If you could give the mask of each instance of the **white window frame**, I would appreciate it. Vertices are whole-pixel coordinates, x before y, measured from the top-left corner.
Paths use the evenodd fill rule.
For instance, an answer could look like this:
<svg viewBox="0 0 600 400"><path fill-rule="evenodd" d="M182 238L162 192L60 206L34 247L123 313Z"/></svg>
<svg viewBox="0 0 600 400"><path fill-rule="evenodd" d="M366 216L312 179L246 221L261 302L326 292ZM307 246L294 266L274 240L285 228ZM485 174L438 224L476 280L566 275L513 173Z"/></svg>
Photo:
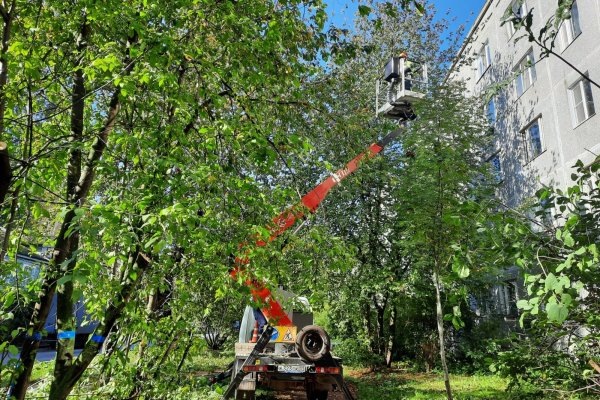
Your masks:
<svg viewBox="0 0 600 400"><path fill-rule="evenodd" d="M514 69L515 77L514 83L515 91L517 98L523 95L534 83L537 79L537 74L535 66L535 61L532 49L529 49L525 55L517 64ZM519 91L519 82L521 86L521 91Z"/></svg>
<svg viewBox="0 0 600 400"><path fill-rule="evenodd" d="M581 25L579 17L579 13L578 6L576 1L574 1L570 10L571 16L569 19L565 19L562 23L560 29L560 35L562 44L562 48L563 52L575 39L580 36L582 32Z"/></svg>
<svg viewBox="0 0 600 400"><path fill-rule="evenodd" d="M545 145L543 135L542 119L540 115L535 118L522 129L520 133L521 137L521 141L524 147L524 151L525 163L527 164L534 160L538 157L545 152ZM530 129L537 124L538 129L540 146L539 147L539 152L534 152L531 139Z"/></svg>
<svg viewBox="0 0 600 400"><path fill-rule="evenodd" d="M477 62L478 80L482 77L491 65L492 62L490 46L489 45L489 41L486 41L481 48L477 56Z"/></svg>
<svg viewBox="0 0 600 400"><path fill-rule="evenodd" d="M527 14L528 10L526 4L524 0L515 0L511 2L511 3L506 12L507 15L509 11L514 15L519 17L523 17ZM507 33L509 40L513 37L516 32L515 28L512 22L508 21L505 25L507 26Z"/></svg>
<svg viewBox="0 0 600 400"><path fill-rule="evenodd" d="M590 82L582 77L569 87L569 96L571 112L573 124L573 128L577 127L592 117L596 114L594 101L593 100L592 88ZM584 119L580 120L578 115L577 108L580 104L583 106ZM577 102L576 97L577 92L581 97L581 102Z"/></svg>

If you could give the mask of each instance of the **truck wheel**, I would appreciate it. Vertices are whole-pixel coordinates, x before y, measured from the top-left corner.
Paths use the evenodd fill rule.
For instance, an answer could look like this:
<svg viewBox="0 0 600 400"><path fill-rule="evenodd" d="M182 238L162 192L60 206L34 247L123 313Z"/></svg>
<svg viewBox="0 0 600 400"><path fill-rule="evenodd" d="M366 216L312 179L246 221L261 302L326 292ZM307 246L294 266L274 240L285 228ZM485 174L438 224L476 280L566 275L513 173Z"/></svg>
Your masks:
<svg viewBox="0 0 600 400"><path fill-rule="evenodd" d="M302 359L308 362L315 362L320 360L329 354L331 345L330 344L330 338L326 332L322 327L314 325L310 325L303 328L297 336L295 344L296 351Z"/></svg>
<svg viewBox="0 0 600 400"><path fill-rule="evenodd" d="M245 390L236 390L235 393L235 400L255 400L255 391Z"/></svg>

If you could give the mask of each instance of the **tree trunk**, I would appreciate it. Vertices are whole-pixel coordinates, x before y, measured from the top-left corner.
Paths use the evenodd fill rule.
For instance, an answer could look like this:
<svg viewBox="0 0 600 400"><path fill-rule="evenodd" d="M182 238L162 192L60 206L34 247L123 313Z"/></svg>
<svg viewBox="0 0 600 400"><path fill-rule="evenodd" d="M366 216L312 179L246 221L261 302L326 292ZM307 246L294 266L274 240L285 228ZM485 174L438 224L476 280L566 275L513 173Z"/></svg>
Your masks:
<svg viewBox="0 0 600 400"><path fill-rule="evenodd" d="M2 139L4 135L5 127L4 117L6 109L6 100L5 87L8 80L8 60L7 55L9 49L12 25L15 15L16 0L13 0L9 8L7 9L3 1L0 10L4 24L2 32L2 42L0 50L0 139Z"/></svg>
<svg viewBox="0 0 600 400"><path fill-rule="evenodd" d="M11 182L12 178L12 172L9 159L8 146L6 142L0 142L0 205L3 204ZM0 119L2 118L0 115Z"/></svg>
<svg viewBox="0 0 600 400"><path fill-rule="evenodd" d="M53 381L50 392L49 399L56 400L65 400L68 396L87 368L96 356L104 340L112 330L116 322L143 276L150 266L150 260L142 253L140 248L137 248L135 253L130 255L128 264L129 266L124 275L126 280L121 286L121 290L117 296L115 301L110 303L102 322L96 329L93 336L98 339L93 339L87 342L82 352L70 368L66 369L60 378ZM129 277L133 271L137 272L136 280L131 280Z"/></svg>
<svg viewBox="0 0 600 400"><path fill-rule="evenodd" d="M60 275L60 265L71 256L69 252L70 246L70 238L67 233L75 218L75 209L71 208L64 217L52 257L49 263L46 276L42 285L40 298L35 306L30 325L33 332L41 332L47 318L56 288L56 282ZM86 198L94 178L94 168L103 153L108 135L113 129L119 109L119 88L112 96L107 119L104 126L95 140L77 186L76 195L78 204L82 205ZM39 346L39 342L28 338L24 343L20 358L23 368L18 376L13 395L19 400L23 400L27 389L37 350Z"/></svg>
<svg viewBox="0 0 600 400"><path fill-rule="evenodd" d="M436 154L437 170L437 211L434 220L434 226L437 226L434 230L432 250L433 248L433 282L436 294L436 319L438 331L440 356L444 374L445 385L447 397L447 400L453 400L451 389L445 350L443 316L441 297L440 264L446 239L444 236L443 223L445 194L444 191L444 183L442 177L442 160L439 137L434 144L434 150Z"/></svg>
<svg viewBox="0 0 600 400"><path fill-rule="evenodd" d="M373 336L374 336L373 332L370 305L368 301L364 301L363 306L363 329L364 329L368 339L369 339L371 351L374 351L374 345Z"/></svg>
<svg viewBox="0 0 600 400"><path fill-rule="evenodd" d="M74 317L73 290L73 281L69 280L63 284L57 286L57 316L56 320L57 342L57 352L55 361L53 382L61 377L72 364L74 360L76 321ZM69 253L73 255L79 245L79 232L74 232L71 239ZM72 274L77 260L72 258L68 265L66 274ZM65 335L66 332L72 332L72 335ZM65 337L60 337L61 333Z"/></svg>
<svg viewBox="0 0 600 400"><path fill-rule="evenodd" d="M77 206L78 200L76 196L77 185L81 172L81 166L82 158L81 147L84 125L85 98L86 92L83 71L80 64L87 47L90 34L90 28L87 18L83 18L77 43L78 61L73 79L73 84L71 114L71 134L69 138L70 149L67 170L67 190L66 197L71 204ZM65 370L71 366L74 359L74 353L76 322L73 313L74 309L73 292L73 283L72 279L57 287L57 331L59 335L57 343L57 353L54 370L54 379L59 380ZM79 246L79 234L76 229L71 235L68 251L70 255L75 254ZM76 258L72 257L66 268L61 274L65 276L73 275L77 262ZM65 332L72 332L73 334L60 337Z"/></svg>
<svg viewBox="0 0 600 400"><path fill-rule="evenodd" d="M193 344L193 333L191 330L188 335L189 337L183 352L182 357L179 363L177 368L177 372L180 372L188 355L191 348Z"/></svg>
<svg viewBox="0 0 600 400"><path fill-rule="evenodd" d="M8 81L8 60L7 56L9 47L12 25L15 13L16 0L13 0L8 10L3 2L0 6L0 12L2 16L3 24L0 52L0 140L4 139L5 127L6 95L6 85ZM7 143L2 142L3 146L0 152L1 157L0 198L0 204L3 204L12 179L12 174L8 154ZM3 260L7 252L10 240L10 236L16 213L16 207L18 203L18 193L14 193L11 203L10 214L3 238L2 249L0 252L0 260Z"/></svg>
<svg viewBox="0 0 600 400"><path fill-rule="evenodd" d="M55 246L52 257L47 267L46 275L45 275L40 292L40 296L34 308L29 326L29 328L33 333L42 332L49 312L56 287L57 278L60 266L67 258L70 246L69 239L66 234L67 231L75 217L75 213L74 209L70 209L65 216ZM27 337L23 345L20 356L20 362L23 368L18 375L16 381L12 395L19 400L24 399L40 342L32 337Z"/></svg>
<svg viewBox="0 0 600 400"><path fill-rule="evenodd" d="M47 273L43 281L39 299L35 306L30 323L30 328L34 332L41 332L44 326L56 288L56 283L60 275L60 265L73 255L69 254L70 244L70 238L67 234L76 217L75 208L71 208L66 213L56 242L54 252L47 269ZM84 204L95 177L95 167L102 156L107 144L109 134L113 131L120 108L120 88L116 88L111 98L104 124L96 136L81 171L74 193L74 206L80 207ZM63 399L62 394L67 395L72 389L98 351L98 344L89 345L95 342L88 342L88 344L75 363L59 378L55 378L55 393L58 397L50 398ZM34 339L26 339L19 359L23 367L17 378L13 394L18 400L24 399L40 342ZM109 320L115 319L110 325L109 332L120 313L124 305L115 308L109 308L105 317ZM123 74L128 75L133 70L134 64L128 55L124 61L125 68ZM128 39L127 48L138 39L135 31L133 37ZM116 315L108 314L111 309Z"/></svg>
<svg viewBox="0 0 600 400"><path fill-rule="evenodd" d="M379 305L376 299L374 299L374 303L377 311L377 341L376 339L377 347L377 354L382 355L380 356L385 356L385 346L387 341L385 331L385 312L387 304L387 298L385 298L383 304L384 305Z"/></svg>
<svg viewBox="0 0 600 400"><path fill-rule="evenodd" d="M17 186L13 188L12 199L10 202L9 216L5 226L4 234L2 242L2 246L0 250L0 260L4 260L5 256L8 254L8 250L10 245L10 238L16 222L18 203L19 205L19 197L21 186Z"/></svg>
<svg viewBox="0 0 600 400"><path fill-rule="evenodd" d="M447 397L448 400L452 400L453 398L451 389L449 376L446 358L444 337L443 314L441 299L441 295L439 275L439 266L435 264L433 278L436 295L436 317L438 330L439 342L439 348L441 361L444 373L444 378Z"/></svg>
<svg viewBox="0 0 600 400"><path fill-rule="evenodd" d="M396 334L396 321L395 323L396 315L396 307L397 306L393 305L390 312L390 317L388 331L388 339L386 349L386 367L390 368L393 360L394 346Z"/></svg>

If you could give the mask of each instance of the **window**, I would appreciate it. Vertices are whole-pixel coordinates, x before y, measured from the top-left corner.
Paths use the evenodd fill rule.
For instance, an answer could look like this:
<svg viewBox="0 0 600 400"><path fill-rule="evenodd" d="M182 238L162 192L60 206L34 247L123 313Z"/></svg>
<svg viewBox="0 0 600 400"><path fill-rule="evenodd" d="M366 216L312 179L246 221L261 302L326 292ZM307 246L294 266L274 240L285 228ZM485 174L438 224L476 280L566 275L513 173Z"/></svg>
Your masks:
<svg viewBox="0 0 600 400"><path fill-rule="evenodd" d="M500 157L499 153L494 154L489 160L491 167L492 172L497 182L503 181L502 180L502 169L501 164Z"/></svg>
<svg viewBox="0 0 600 400"><path fill-rule="evenodd" d="M577 3L574 1L572 7L570 11L570 18L563 21L560 31L561 41L562 39L563 51L571 43L582 33L579 20L579 13Z"/></svg>
<svg viewBox="0 0 600 400"><path fill-rule="evenodd" d="M524 18L527 13L527 9L524 0L516 0L511 3L510 7L506 10L505 14L505 18L510 18L514 16L520 18ZM508 37L511 38L515 33L515 27L511 21L507 21L506 24Z"/></svg>
<svg viewBox="0 0 600 400"><path fill-rule="evenodd" d="M525 157L527 163L533 160L543 152L543 146L540 128L540 118L538 118L523 130L522 133L523 141L525 149Z"/></svg>
<svg viewBox="0 0 600 400"><path fill-rule="evenodd" d="M504 283L504 294L505 298L504 302L505 306L505 312L507 316L512 317L518 317L518 309L516 305L517 301L517 284L515 280L511 280Z"/></svg>
<svg viewBox="0 0 600 400"><path fill-rule="evenodd" d="M541 199L537 208L536 215L542 224L548 226L553 226L553 211L552 204L550 200L546 198L547 199Z"/></svg>
<svg viewBox="0 0 600 400"><path fill-rule="evenodd" d="M482 47L479 52L477 56L478 78L480 78L486 71L491 64L492 59L491 58L491 51L489 46L489 42L486 42Z"/></svg>
<svg viewBox="0 0 600 400"><path fill-rule="evenodd" d="M494 125L496 121L496 109L495 102L494 98L491 98L487 105L486 110L487 117L490 124L490 125Z"/></svg>
<svg viewBox="0 0 600 400"><path fill-rule="evenodd" d="M574 126L578 126L595 114L595 110L592 93L591 85L589 81L581 77L569 90L570 92L570 98L572 110Z"/></svg>
<svg viewBox="0 0 600 400"><path fill-rule="evenodd" d="M516 280L509 280L496 285L492 290L492 296L494 303L495 313L498 315L503 315L507 317L518 317L518 309L516 305L518 299L517 286Z"/></svg>
<svg viewBox="0 0 600 400"><path fill-rule="evenodd" d="M535 81L537 77L535 67L535 63L533 54L533 50L529 50L525 57L521 59L517 65L514 70L515 76L515 85L517 97L520 97Z"/></svg>

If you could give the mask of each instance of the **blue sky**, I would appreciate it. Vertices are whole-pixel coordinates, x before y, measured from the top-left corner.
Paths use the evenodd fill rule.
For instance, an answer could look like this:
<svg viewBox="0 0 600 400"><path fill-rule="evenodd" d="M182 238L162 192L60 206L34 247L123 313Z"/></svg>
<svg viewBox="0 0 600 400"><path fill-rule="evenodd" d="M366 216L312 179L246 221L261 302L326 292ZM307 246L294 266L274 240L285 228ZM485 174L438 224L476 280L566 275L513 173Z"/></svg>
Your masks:
<svg viewBox="0 0 600 400"><path fill-rule="evenodd" d="M443 16L447 11L449 20L456 19L451 25L450 29L455 30L463 23L466 28L465 34L466 34L483 6L485 0L428 0L434 4L438 11L438 15ZM328 13L330 22L338 26L344 26L351 29L352 24L359 2L358 0L324 0L327 5Z"/></svg>

